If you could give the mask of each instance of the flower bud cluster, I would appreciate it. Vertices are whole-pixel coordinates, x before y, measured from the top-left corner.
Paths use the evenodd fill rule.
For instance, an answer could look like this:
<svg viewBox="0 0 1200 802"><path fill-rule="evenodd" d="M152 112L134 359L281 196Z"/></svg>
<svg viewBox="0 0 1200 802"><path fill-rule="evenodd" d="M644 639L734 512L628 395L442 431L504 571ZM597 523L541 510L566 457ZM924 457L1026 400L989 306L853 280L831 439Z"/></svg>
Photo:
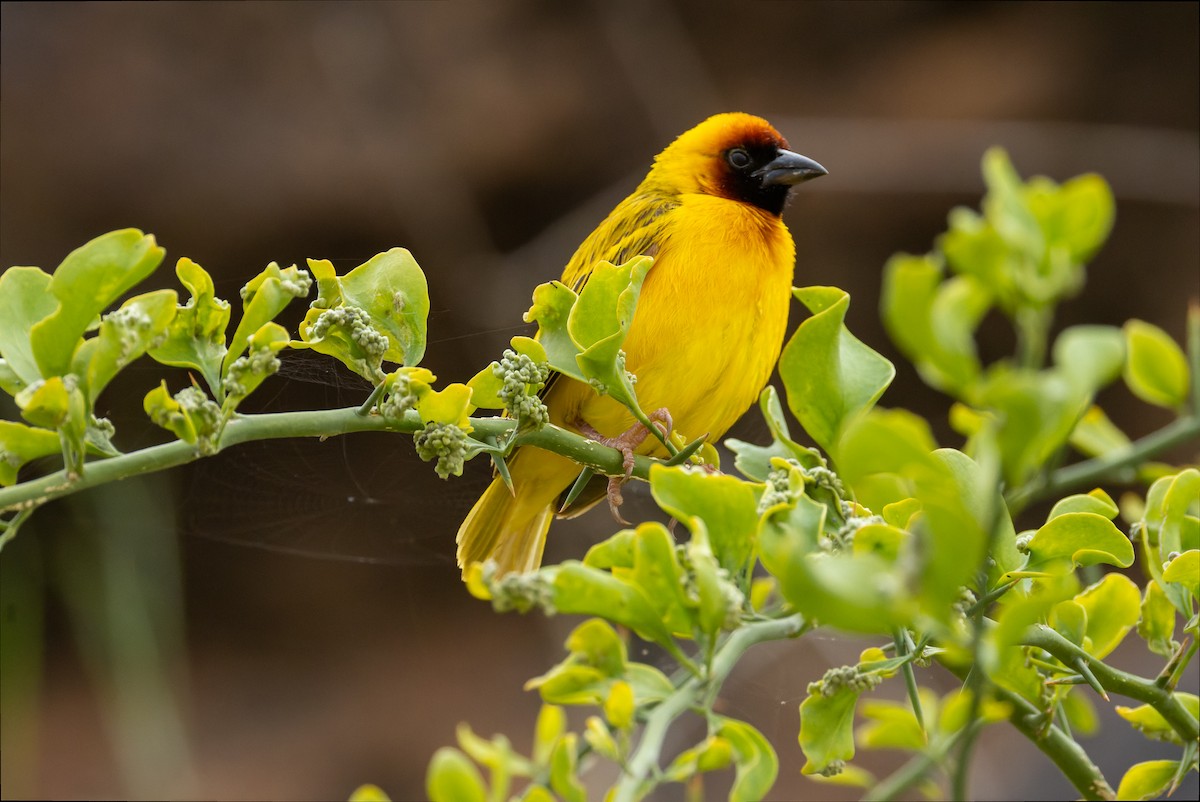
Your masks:
<svg viewBox="0 0 1200 802"><path fill-rule="evenodd" d="M544 387L549 375L549 366L545 363L537 363L531 357L507 349L500 360L492 366L492 373L503 381L503 387L497 394L513 417L538 429L549 421L548 410L537 394Z"/></svg>
<svg viewBox="0 0 1200 802"><path fill-rule="evenodd" d="M223 386L227 395L239 399L244 398L248 393L245 379L249 377L264 378L277 372L281 364L274 351L269 347L263 346L257 347L251 346L247 354L240 357L230 364Z"/></svg>
<svg viewBox="0 0 1200 802"><path fill-rule="evenodd" d="M377 410L387 421L399 421L407 412L416 408L419 400L419 396L412 380L407 374L400 372L394 378L391 388L384 399L377 405Z"/></svg>
<svg viewBox="0 0 1200 802"><path fill-rule="evenodd" d="M790 478L790 469L781 467L772 469L766 478L766 488L759 502L757 510L760 515L770 508L782 503L794 503L799 493L791 487Z"/></svg>
<svg viewBox="0 0 1200 802"><path fill-rule="evenodd" d="M149 316L143 311L135 306L123 306L104 317L104 322L113 327L117 333L121 347L120 361L126 361L136 351L140 343L142 334L150 327L152 322Z"/></svg>
<svg viewBox="0 0 1200 802"><path fill-rule="evenodd" d="M539 573L509 573L496 578L497 563L489 559L483 566L481 578L491 595L494 609L498 612L516 611L524 614L535 607L540 609L547 615L553 615L557 612L553 602L553 586Z"/></svg>
<svg viewBox="0 0 1200 802"><path fill-rule="evenodd" d="M329 330L335 327L346 331L352 343L360 349L369 363L379 364L389 347L389 340L373 326L369 313L357 306L340 306L322 312L313 323L308 331L310 339L319 340L327 336Z"/></svg>
<svg viewBox="0 0 1200 802"><path fill-rule="evenodd" d="M440 478L445 479L451 475L458 476L462 474L465 461L467 435L461 428L453 424L446 424L431 420L423 430L417 433L414 438L417 454L425 462L436 460L435 470Z"/></svg>
<svg viewBox="0 0 1200 802"><path fill-rule="evenodd" d="M852 548L855 536L858 530L868 525L885 523L884 519L877 515L861 516L856 514L857 508L851 503L843 500L840 504L840 508L843 520L841 524L835 528L830 528L823 533L819 541L820 547L825 551L836 552Z"/></svg>
<svg viewBox="0 0 1200 802"><path fill-rule="evenodd" d="M818 693L826 697L833 697L841 688L846 688L856 693L868 692L878 686L882 681L881 674L874 672L862 673L857 666L841 666L829 669L819 681L809 684L808 691L811 695Z"/></svg>

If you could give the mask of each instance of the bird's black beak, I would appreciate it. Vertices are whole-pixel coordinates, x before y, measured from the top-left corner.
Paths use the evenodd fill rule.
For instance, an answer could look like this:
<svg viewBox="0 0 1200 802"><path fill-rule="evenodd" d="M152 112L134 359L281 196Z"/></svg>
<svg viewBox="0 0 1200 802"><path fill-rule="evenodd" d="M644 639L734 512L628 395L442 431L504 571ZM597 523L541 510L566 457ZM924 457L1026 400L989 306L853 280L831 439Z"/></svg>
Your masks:
<svg viewBox="0 0 1200 802"><path fill-rule="evenodd" d="M802 155L781 148L776 158L753 173L754 177L759 178L763 186L794 185L828 174L827 170L817 162Z"/></svg>

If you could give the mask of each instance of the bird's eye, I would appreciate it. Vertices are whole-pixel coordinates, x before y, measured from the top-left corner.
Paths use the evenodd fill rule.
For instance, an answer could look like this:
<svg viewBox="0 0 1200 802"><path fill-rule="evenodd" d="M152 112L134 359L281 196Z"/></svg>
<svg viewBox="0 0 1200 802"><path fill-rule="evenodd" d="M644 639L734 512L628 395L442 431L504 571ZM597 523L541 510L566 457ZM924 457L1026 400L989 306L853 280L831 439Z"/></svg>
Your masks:
<svg viewBox="0 0 1200 802"><path fill-rule="evenodd" d="M726 159L729 165L735 169L744 169L750 166L752 162L750 154L744 148L733 148L727 152Z"/></svg>

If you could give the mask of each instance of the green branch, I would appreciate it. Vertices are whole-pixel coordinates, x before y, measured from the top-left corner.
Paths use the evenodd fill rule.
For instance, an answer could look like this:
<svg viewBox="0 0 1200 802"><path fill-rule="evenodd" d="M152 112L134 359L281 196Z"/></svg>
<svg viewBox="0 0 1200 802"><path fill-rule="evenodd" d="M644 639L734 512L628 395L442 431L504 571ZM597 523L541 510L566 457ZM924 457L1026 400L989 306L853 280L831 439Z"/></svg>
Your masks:
<svg viewBox="0 0 1200 802"><path fill-rule="evenodd" d="M1200 417L1184 416L1123 448L1114 450L1104 456L1087 460L1053 471L1039 483L1034 483L1016 489L1007 494L1006 499L1013 514L1032 503L1049 498L1056 498L1064 493L1098 483L1108 478L1121 469L1141 463L1175 447L1200 437Z"/></svg>
<svg viewBox="0 0 1200 802"><path fill-rule="evenodd" d="M1079 792L1082 798L1088 800L1112 800L1116 798L1116 794L1101 772L1080 744L1056 725L1048 724L1042 711L1019 694L993 683L989 686L991 694L1010 707L1009 722L1047 756ZM961 680L966 680L969 667L955 666L939 660L939 662Z"/></svg>
<svg viewBox="0 0 1200 802"><path fill-rule="evenodd" d="M671 695L658 704L648 716L640 741L613 793L613 802L631 802L640 796L640 787L645 779L658 765L667 730L677 718L696 704L704 692L720 687L746 650L759 643L793 637L803 632L807 625L802 615L795 614L785 618L747 624L733 632L719 648L712 662L712 668L706 680L694 677L687 680Z"/></svg>
<svg viewBox="0 0 1200 802"><path fill-rule="evenodd" d="M1155 682L1114 668L1094 657L1047 626L1038 624L1027 630L1022 640L1023 645L1041 648L1069 666L1083 665L1089 668L1096 681L1107 691L1120 694L1150 705L1169 723L1185 743L1200 738L1200 725L1197 720L1179 701L1173 693Z"/></svg>
<svg viewBox="0 0 1200 802"><path fill-rule="evenodd" d="M177 440L105 459L88 462L80 476L70 478L65 470L0 489L0 511L27 511L53 499L100 485L189 463L204 456L195 445ZM389 421L378 415L362 415L357 408L335 409L237 416L226 425L217 450L247 442L298 437L326 437L354 432L383 431L415 433L424 427L416 412L408 412L401 421ZM553 425L546 425L542 429L520 433L517 444L539 447L566 456L607 475L621 475L624 471L620 452ZM472 418L473 436L484 439L506 436L515 424L512 419L497 418ZM635 457L634 476L647 480L652 459L639 455Z"/></svg>

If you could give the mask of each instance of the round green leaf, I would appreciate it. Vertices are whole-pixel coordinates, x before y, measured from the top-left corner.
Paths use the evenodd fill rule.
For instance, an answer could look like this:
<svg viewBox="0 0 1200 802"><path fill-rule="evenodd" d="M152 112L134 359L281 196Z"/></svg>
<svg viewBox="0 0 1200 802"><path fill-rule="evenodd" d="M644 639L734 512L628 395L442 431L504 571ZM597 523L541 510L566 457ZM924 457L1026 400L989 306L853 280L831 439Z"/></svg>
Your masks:
<svg viewBox="0 0 1200 802"><path fill-rule="evenodd" d="M1185 552L1174 558L1163 568L1163 580L1167 582L1178 582L1188 589L1194 598L1200 596L1200 550L1193 549Z"/></svg>
<svg viewBox="0 0 1200 802"><path fill-rule="evenodd" d="M1110 573L1077 595L1074 601L1086 611L1086 636L1090 643L1089 653L1098 658L1103 658L1113 651L1136 624L1140 613L1140 595L1138 586L1126 576L1116 573Z"/></svg>
<svg viewBox="0 0 1200 802"><path fill-rule="evenodd" d="M1126 568L1133 564L1134 554L1132 544L1107 517L1091 512L1070 512L1051 519L1035 533L1029 544L1029 560L1026 570L1064 570L1071 565L1088 565L1103 563Z"/></svg>
<svg viewBox="0 0 1200 802"><path fill-rule="evenodd" d="M849 421L871 408L894 378L895 368L890 362L852 335L843 324L850 300L848 293L837 288L817 286L794 290L794 295L812 311L813 315L801 323L783 350L779 363L779 371L785 387L789 407L809 435L827 452L832 452L839 434Z"/></svg>
<svg viewBox="0 0 1200 802"><path fill-rule="evenodd" d="M49 290L51 276L37 267L12 267L0 273L0 355L19 378L22 386L26 386L41 378L42 374L32 350L31 331L33 325L53 313L59 304Z"/></svg>
<svg viewBox="0 0 1200 802"><path fill-rule="evenodd" d="M1124 329L1129 356L1124 371L1125 380L1131 391L1141 399L1153 404L1169 408L1179 408L1187 400L1189 384L1189 372L1187 360L1181 348L1166 332L1154 325L1134 318L1125 324Z"/></svg>
<svg viewBox="0 0 1200 802"><path fill-rule="evenodd" d="M682 465L670 467L655 464L650 471L651 493L660 507L695 532L697 518L703 523L713 553L721 567L736 575L748 566L753 546L753 537L758 525L757 499L754 486L736 477Z"/></svg>
<svg viewBox="0 0 1200 802"><path fill-rule="evenodd" d="M57 310L31 327L29 335L32 351L42 376L47 377L68 373L79 340L101 312L155 269L165 254L153 237L135 229L125 229L100 236L69 254L55 271L47 289L58 302Z"/></svg>
<svg viewBox="0 0 1200 802"><path fill-rule="evenodd" d="M452 747L441 747L434 755L430 762L426 778L426 791L431 802L485 802L486 795L484 782L477 768L462 752Z"/></svg>
<svg viewBox="0 0 1200 802"><path fill-rule="evenodd" d="M805 775L820 774L836 761L850 761L855 753L853 726L855 711L860 692L846 686L840 686L831 696L820 692L809 695L800 705L800 723L799 742L807 761L800 771Z"/></svg>
<svg viewBox="0 0 1200 802"><path fill-rule="evenodd" d="M1117 800L1147 800L1159 798L1169 786L1178 768L1178 761L1168 760L1152 760L1138 763L1131 767L1122 778L1117 791Z"/></svg>

